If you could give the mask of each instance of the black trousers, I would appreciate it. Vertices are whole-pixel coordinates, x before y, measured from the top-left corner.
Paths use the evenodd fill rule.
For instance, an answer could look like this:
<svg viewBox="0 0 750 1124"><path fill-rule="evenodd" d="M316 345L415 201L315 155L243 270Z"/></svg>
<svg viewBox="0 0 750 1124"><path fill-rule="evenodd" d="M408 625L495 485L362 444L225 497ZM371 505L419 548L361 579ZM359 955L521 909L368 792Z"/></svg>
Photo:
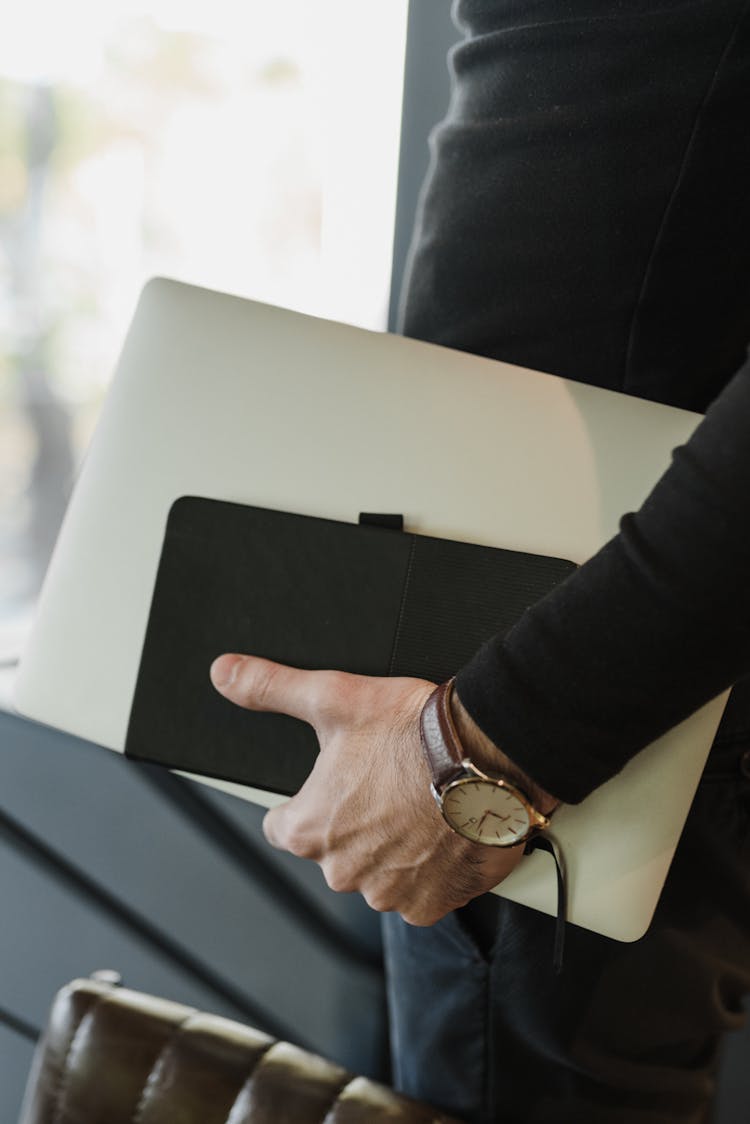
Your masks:
<svg viewBox="0 0 750 1124"><path fill-rule="evenodd" d="M402 307L404 333L687 408L703 410L744 361L750 332L750 4L735 0L457 0L456 15L468 38L453 55L454 95L447 118L432 137L433 161L422 198ZM399 1088L478 1124L500 1121L593 1124L690 1124L709 1119L720 1035L742 1023L742 998L750 989L750 690L746 685L735 694L714 746L652 926L641 941L624 945L569 926L564 974L552 974L552 920L488 895L429 929L410 928L393 915L384 919L395 1080Z"/></svg>

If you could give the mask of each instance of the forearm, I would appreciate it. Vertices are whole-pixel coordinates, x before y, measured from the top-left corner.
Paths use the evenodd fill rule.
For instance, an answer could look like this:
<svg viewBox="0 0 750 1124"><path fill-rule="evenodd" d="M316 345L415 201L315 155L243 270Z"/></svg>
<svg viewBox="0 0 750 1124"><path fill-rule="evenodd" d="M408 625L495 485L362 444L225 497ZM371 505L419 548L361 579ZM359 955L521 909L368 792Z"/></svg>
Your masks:
<svg viewBox="0 0 750 1124"><path fill-rule="evenodd" d="M506 637L496 637L458 674L456 690L468 713L492 742L543 788L568 802L577 802L615 773L640 749L750 670L750 367L743 370L718 399L689 443L680 451L639 512L624 519L620 534L530 611Z"/></svg>

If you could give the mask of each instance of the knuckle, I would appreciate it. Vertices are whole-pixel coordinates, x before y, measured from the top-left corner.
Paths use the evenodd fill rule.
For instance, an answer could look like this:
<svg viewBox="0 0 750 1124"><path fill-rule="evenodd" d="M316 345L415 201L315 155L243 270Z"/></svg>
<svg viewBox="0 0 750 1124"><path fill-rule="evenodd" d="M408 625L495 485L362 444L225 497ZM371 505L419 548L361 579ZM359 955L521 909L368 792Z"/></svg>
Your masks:
<svg viewBox="0 0 750 1124"><path fill-rule="evenodd" d="M357 889L356 882L351 873L340 861L327 861L322 864L322 868L325 879L330 889L335 892L342 893L346 893L351 892Z"/></svg>
<svg viewBox="0 0 750 1124"><path fill-rule="evenodd" d="M377 912L388 912L392 910L393 906L389 896L381 890L376 889L365 892L363 895L370 908Z"/></svg>
<svg viewBox="0 0 750 1124"><path fill-rule="evenodd" d="M444 917L455 906L442 895L423 894L416 896L407 903L402 903L406 907L399 910L400 915L407 924L417 927L431 927Z"/></svg>
<svg viewBox="0 0 750 1124"><path fill-rule="evenodd" d="M442 918L443 914L438 912L426 910L409 910L400 914L401 918L408 924L413 927L430 927L435 924Z"/></svg>
<svg viewBox="0 0 750 1124"><path fill-rule="evenodd" d="M245 693L253 698L254 704L261 709L269 709L272 697L273 685L280 669L278 665L270 662L265 662L261 664L255 664L253 668L248 670L248 676L247 683L243 685Z"/></svg>
<svg viewBox="0 0 750 1124"><path fill-rule="evenodd" d="M284 848L296 856L305 858L313 856L316 851L313 838L310 833L298 824L293 824L289 826L284 834L283 843Z"/></svg>

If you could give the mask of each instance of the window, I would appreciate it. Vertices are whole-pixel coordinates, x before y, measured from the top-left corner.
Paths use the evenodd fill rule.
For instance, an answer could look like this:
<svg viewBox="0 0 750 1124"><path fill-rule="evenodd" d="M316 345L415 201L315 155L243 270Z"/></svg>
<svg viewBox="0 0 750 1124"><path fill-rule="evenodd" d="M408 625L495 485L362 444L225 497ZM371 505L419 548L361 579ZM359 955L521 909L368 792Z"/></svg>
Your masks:
<svg viewBox="0 0 750 1124"><path fill-rule="evenodd" d="M0 35L0 353L0 665L10 665L20 650L81 454L89 437L138 293L148 276L162 274L373 328L385 327L390 275L407 0L357 6L338 0L243 0L106 0L73 0L62 7L49 0L31 0L8 16Z"/></svg>

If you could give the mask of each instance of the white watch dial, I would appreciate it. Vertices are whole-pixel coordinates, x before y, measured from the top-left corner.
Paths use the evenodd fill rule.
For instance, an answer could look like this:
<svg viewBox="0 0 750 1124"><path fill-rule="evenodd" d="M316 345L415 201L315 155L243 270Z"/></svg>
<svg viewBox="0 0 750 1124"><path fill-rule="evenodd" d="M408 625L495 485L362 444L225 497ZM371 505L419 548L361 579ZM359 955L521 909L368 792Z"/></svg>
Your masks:
<svg viewBox="0 0 750 1124"><path fill-rule="evenodd" d="M526 807L511 790L497 784L477 778L463 778L451 783L443 792L442 801L443 814L453 828L461 835L473 841L493 846L507 846L522 840L529 831L530 821Z"/></svg>

